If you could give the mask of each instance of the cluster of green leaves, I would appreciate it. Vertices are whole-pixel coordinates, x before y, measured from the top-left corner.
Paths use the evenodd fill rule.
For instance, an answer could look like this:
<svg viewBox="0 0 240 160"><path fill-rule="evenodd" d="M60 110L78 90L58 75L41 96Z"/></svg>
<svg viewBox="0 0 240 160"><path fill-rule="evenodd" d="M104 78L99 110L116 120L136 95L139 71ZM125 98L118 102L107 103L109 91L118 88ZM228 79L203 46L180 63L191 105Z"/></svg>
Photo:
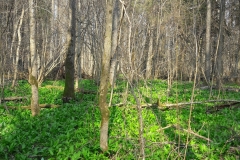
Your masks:
<svg viewBox="0 0 240 160"><path fill-rule="evenodd" d="M139 130L138 113L136 109L132 107L136 103L133 94L129 87L127 98L128 103L123 107L110 107L111 114L109 128L109 151L105 153L100 152L99 143L100 113L97 104L97 95L89 94L76 93L77 101L74 101L70 104L62 104L61 99L64 85L64 81L45 81L39 89L40 99L40 103L48 103L61 104L61 107L53 109L45 109L41 110L41 115L37 117L31 117L30 110L10 110L9 114L5 112L3 108L0 109L0 159L107 159L139 159ZM185 145L187 140L188 134L184 129L187 130L189 117L189 108L163 111L155 108L143 108L142 113L144 124L145 154L148 159L171 159L182 158L186 150L187 159L236 159L240 153L231 149L239 147L240 141L240 110L236 108L234 109L225 109L212 114L207 114L205 110L214 104L203 104L199 105L195 105L191 117L191 130L197 134L213 140L209 142L204 139L193 134L189 134L189 142L187 150ZM145 82L139 82L134 91L137 97L141 99L141 103L155 103L158 99L163 103L188 102L191 97L193 84L184 82L172 84L172 89L168 90L167 81L157 80ZM23 96L30 95L30 86L24 81L20 81L17 89L6 88L5 93L6 96ZM116 84L114 91L112 103L116 104L122 102L126 93L126 81L121 81ZM239 93L228 92L220 93L215 89L212 94L211 98L218 97L226 99L238 99ZM209 91L196 89L194 98L196 102L209 99ZM80 85L87 90L97 90L98 87L91 80L83 80ZM8 105L29 105L29 101L22 102L9 102Z"/></svg>

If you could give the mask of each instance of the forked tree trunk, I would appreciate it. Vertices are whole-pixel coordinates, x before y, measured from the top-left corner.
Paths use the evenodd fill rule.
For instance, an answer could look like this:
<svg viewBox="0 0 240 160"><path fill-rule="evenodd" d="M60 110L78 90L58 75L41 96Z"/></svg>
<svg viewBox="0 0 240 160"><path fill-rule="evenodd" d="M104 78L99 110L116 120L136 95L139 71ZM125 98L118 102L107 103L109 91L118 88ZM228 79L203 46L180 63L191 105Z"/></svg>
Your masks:
<svg viewBox="0 0 240 160"><path fill-rule="evenodd" d="M36 25L35 18L35 8L33 0L29 0L29 15L30 39L30 60L31 62L29 70L29 82L31 85L32 94L31 103L31 108L32 116L36 116L40 114L39 102L38 87L38 83L37 79L38 73L38 64L36 48L35 33L35 27L36 29L35 23Z"/></svg>
<svg viewBox="0 0 240 160"><path fill-rule="evenodd" d="M109 109L107 103L107 96L109 81L110 58L111 56L111 46L112 40L111 42L112 20L112 15L113 9L112 4L113 0L106 0L106 9L105 13L106 17L104 46L104 50L102 58L102 69L100 81L99 96L99 105L101 113L101 119L100 138L100 147L102 151L107 151L108 149L108 136L109 116Z"/></svg>
<svg viewBox="0 0 240 160"><path fill-rule="evenodd" d="M74 87L74 78L75 70L74 66L75 54L75 45L76 37L75 35L76 31L76 27L75 10L76 12L75 5L75 0L70 0L69 3L69 11L70 23L67 35L67 45L66 49L67 53L65 63L65 84L63 96L63 102L69 102L70 100L75 98Z"/></svg>

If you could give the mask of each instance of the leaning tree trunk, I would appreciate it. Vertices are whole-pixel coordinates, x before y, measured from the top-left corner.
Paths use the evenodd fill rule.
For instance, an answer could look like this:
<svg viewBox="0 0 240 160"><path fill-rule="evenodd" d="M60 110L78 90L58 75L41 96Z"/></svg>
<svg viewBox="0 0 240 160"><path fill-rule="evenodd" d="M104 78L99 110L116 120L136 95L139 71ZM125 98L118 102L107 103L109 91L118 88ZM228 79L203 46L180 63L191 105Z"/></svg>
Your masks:
<svg viewBox="0 0 240 160"><path fill-rule="evenodd" d="M75 70L74 66L75 54L75 44L76 38L75 34L76 32L76 28L75 7L75 0L70 0L69 5L69 11L70 23L68 32L67 37L67 48L66 46L67 53L65 63L65 84L63 96L63 102L68 102L75 97L74 90L74 78Z"/></svg>
<svg viewBox="0 0 240 160"><path fill-rule="evenodd" d="M109 115L109 109L107 103L107 96L109 81L110 58L111 56L111 46L112 40L111 42L112 20L112 4L113 0L106 0L106 9L105 13L106 17L105 32L104 46L104 50L102 58L102 69L100 81L99 98L99 105L101 113L101 120L100 139L100 147L102 151L107 151L108 149L108 135Z"/></svg>
<svg viewBox="0 0 240 160"><path fill-rule="evenodd" d="M29 82L31 85L32 94L31 103L31 108L32 116L36 116L40 114L39 102L38 87L38 83L37 79L38 73L38 64L36 48L35 33L35 27L36 29L35 23L36 25L35 18L35 8L33 0L29 0L29 15L30 39L30 60L31 62L29 70Z"/></svg>

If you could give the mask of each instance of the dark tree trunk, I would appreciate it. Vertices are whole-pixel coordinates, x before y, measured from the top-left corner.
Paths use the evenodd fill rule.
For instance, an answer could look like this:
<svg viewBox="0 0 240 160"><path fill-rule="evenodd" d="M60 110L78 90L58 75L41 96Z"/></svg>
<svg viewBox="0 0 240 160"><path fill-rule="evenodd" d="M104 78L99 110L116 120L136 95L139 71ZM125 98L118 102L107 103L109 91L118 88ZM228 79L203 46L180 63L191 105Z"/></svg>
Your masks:
<svg viewBox="0 0 240 160"><path fill-rule="evenodd" d="M75 9L75 0L70 0L69 3L69 11L70 23L68 32L67 37L67 48L66 46L67 53L65 63L65 84L63 96L63 100L64 104L65 102L67 103L71 100L75 98L74 87L74 78L75 70L74 66L75 52L75 41L76 37L75 35L76 31L75 27L76 28Z"/></svg>

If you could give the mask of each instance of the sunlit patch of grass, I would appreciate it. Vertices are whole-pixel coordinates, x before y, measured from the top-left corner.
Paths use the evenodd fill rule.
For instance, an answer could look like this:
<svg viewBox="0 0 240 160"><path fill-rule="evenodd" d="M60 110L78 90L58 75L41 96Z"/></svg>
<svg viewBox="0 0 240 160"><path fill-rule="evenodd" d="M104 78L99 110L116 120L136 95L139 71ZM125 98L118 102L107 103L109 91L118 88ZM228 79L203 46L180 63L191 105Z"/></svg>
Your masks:
<svg viewBox="0 0 240 160"><path fill-rule="evenodd" d="M68 104L62 104L61 99L64 85L64 81L45 81L39 89L40 103L49 103L60 104L61 107L53 109L45 109L41 110L41 115L37 117L31 117L30 110L10 110L9 115L4 111L3 106L0 110L0 159L89 159L137 159L139 155L139 126L137 109L135 107L136 101L129 87L126 106L116 107L118 106L110 107L109 140L109 151L105 153L101 152L99 145L100 112L97 103L98 99L96 94L88 94L76 93L76 98L79 99ZM206 113L206 109L216 105L213 103L194 104L191 119L191 131L197 134L212 140L211 143L202 138L190 133L186 159L232 159L236 158L239 153L230 151L230 147L238 147L240 143L239 139L240 135L240 112L239 108L229 109L224 109L215 113L211 114ZM142 114L144 126L145 152L147 159L175 159L176 157L183 158L185 151L185 147L187 136L189 113L190 104L184 108L162 111L156 108L142 108ZM167 92L167 82L160 80L138 81L138 88L135 88L135 92L142 104L151 103L155 103L158 99L163 103L189 102L191 97L193 83L181 82L174 82L169 92ZM5 91L6 96L31 96L31 89L27 81L20 81L18 87L13 90L7 87ZM126 90L126 81L121 80L116 83L112 104L121 103ZM220 96L218 90L213 90L211 98L234 99L238 99L239 95L237 92L220 92ZM204 101L209 99L210 90L201 90L196 88L195 92L194 101ZM98 91L98 87L92 80L81 80L81 86L86 90ZM23 103L19 102L10 102L6 105L23 105L30 104L29 100Z"/></svg>

